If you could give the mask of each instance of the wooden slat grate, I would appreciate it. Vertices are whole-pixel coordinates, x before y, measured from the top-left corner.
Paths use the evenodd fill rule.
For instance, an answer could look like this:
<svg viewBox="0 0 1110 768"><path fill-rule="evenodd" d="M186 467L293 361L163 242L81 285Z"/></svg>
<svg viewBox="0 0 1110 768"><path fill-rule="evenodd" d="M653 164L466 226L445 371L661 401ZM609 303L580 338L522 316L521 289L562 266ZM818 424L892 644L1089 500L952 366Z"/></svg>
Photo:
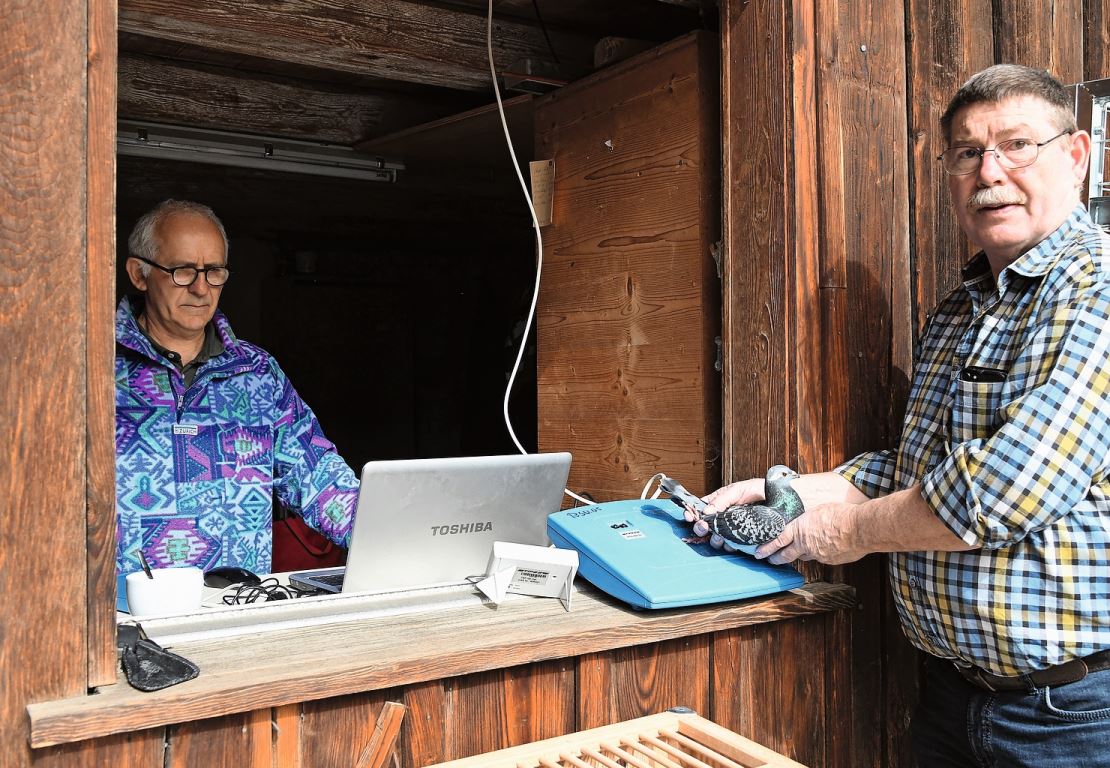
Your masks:
<svg viewBox="0 0 1110 768"><path fill-rule="evenodd" d="M797 762L692 713L666 712L651 716L441 764L438 768L804 768Z"/></svg>

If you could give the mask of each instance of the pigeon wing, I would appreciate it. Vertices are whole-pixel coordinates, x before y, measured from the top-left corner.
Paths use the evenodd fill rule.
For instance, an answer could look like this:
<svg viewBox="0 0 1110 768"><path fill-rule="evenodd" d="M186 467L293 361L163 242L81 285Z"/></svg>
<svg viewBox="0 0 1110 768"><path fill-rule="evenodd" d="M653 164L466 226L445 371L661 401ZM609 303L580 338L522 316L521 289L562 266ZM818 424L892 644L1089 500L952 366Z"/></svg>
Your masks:
<svg viewBox="0 0 1110 768"><path fill-rule="evenodd" d="M710 529L728 541L747 547L769 541L777 537L783 530L787 521L779 510L760 504L732 506L708 520Z"/></svg>

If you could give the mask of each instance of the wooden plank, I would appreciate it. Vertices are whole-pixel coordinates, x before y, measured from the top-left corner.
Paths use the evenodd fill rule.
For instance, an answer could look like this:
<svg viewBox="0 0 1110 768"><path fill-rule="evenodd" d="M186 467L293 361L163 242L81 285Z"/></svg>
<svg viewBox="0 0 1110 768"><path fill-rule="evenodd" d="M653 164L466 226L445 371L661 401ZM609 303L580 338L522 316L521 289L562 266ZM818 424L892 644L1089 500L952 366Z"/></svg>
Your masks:
<svg viewBox="0 0 1110 768"><path fill-rule="evenodd" d="M119 59L119 117L231 131L253 133L351 145L376 135L441 116L451 105L405 95L362 90L272 76L195 63L178 62L150 56L126 54Z"/></svg>
<svg viewBox="0 0 1110 768"><path fill-rule="evenodd" d="M559 659L550 662L510 668L502 673L506 713L505 733L507 745L519 745L554 737L571 732L577 727L575 711L576 665L571 659Z"/></svg>
<svg viewBox="0 0 1110 768"><path fill-rule="evenodd" d="M379 0L371 5L353 0L285 0L262 4L228 0L186 5L168 0L130 0L120 8L119 31L167 41L190 43L202 41L205 47L222 52L265 57L289 63L388 79L483 92L490 87L485 14L403 0ZM521 59L555 63L547 42L538 26L497 19L494 37L494 59L499 72ZM578 75L591 62L593 39L553 29L548 31L563 73Z"/></svg>
<svg viewBox="0 0 1110 768"><path fill-rule="evenodd" d="M111 736L102 739L35 750L29 763L35 768L71 768L76 765L85 768L165 768L165 728L148 730Z"/></svg>
<svg viewBox="0 0 1110 768"><path fill-rule="evenodd" d="M403 700L407 710L401 733L401 752L403 756L401 768L417 768L447 760L446 730L449 719L447 687L452 681L430 680L405 686Z"/></svg>
<svg viewBox="0 0 1110 768"><path fill-rule="evenodd" d="M509 743L506 728L509 713L503 686L503 669L469 675L452 680L448 688L448 717L445 730L448 760L484 753Z"/></svg>
<svg viewBox="0 0 1110 768"><path fill-rule="evenodd" d="M199 720L170 727L168 740L166 768L209 768L215 765L232 765L244 768L271 768L273 761L271 731L271 713L268 708L215 718Z"/></svg>
<svg viewBox="0 0 1110 768"><path fill-rule="evenodd" d="M722 2L722 134L724 214L722 281L723 423L723 480L727 482L759 475L772 463L796 463L796 447L786 436L796 434L791 372L787 369L789 338L793 323L790 306L781 286L788 285L787 261L793 254L793 227L789 225L788 175L789 163L786 139L792 102L785 80L790 58L786 43L787 23L784 4L767 0L743 1Z"/></svg>
<svg viewBox="0 0 1110 768"><path fill-rule="evenodd" d="M922 666L924 655L911 646L902 630L895 605L889 589L883 588L882 594L881 612L877 622L868 622L872 627L876 624L882 627L883 641L883 655L878 663L884 672L882 717L885 733L884 753L887 765L913 765L915 760L908 729L918 702L920 689L924 678ZM888 567L883 556L879 565L884 573ZM868 630L857 626L853 631L858 632ZM835 624L841 624L842 617L833 620Z"/></svg>
<svg viewBox="0 0 1110 768"><path fill-rule="evenodd" d="M578 661L578 695L579 729L588 729L682 706L701 712L709 712L710 680L710 636L703 635L678 639L652 646L627 648L582 656Z"/></svg>
<svg viewBox="0 0 1110 768"><path fill-rule="evenodd" d="M514 600L493 611L483 606L451 611L451 645L444 647L442 613L371 618L292 630L279 630L227 640L197 641L175 646L175 650L198 664L203 672L197 679L153 693L139 693L124 685L106 686L97 695L29 705L32 745L37 747L242 711L385 688L674 639L851 606L853 591L845 586L817 583L765 598L711 606L650 612L632 610L582 584L578 588L570 614L555 600ZM343 651L321 656L321 647L339 648ZM266 652L275 646L284 649L280 656ZM412 712L420 711L405 699Z"/></svg>
<svg viewBox="0 0 1110 768"><path fill-rule="evenodd" d="M718 633L713 639L713 709L708 719L806 765L826 766L825 732L844 712L831 713L827 708L826 670L822 654L814 651L824 645L824 620L814 618ZM856 766L869 764L861 761L850 764Z"/></svg>
<svg viewBox="0 0 1110 768"><path fill-rule="evenodd" d="M907 389L904 372L910 370L912 315L909 189L907 146L906 55L903 13L882 2L855 3L849 7L818 2L816 32L822 52L819 58L817 91L821 94L816 117L821 138L819 180L822 229L822 286L819 310L823 364L823 442L829 467L861 451L892 446L901 432L901 411ZM827 710L823 719L828 733L822 745L810 744L806 749L831 751L820 759L798 756L803 763L878 767L883 761L882 677L871 673L872 665L883 653L882 639L861 620L845 646L825 634L826 675L834 675L848 690L824 688ZM862 616L880 617L885 573L869 560L843 568L820 570L821 577L857 584ZM822 625L810 623L814 633Z"/></svg>
<svg viewBox="0 0 1110 768"><path fill-rule="evenodd" d="M717 384L712 366L718 297L711 247L716 238L716 195L707 191L716 184L714 125L707 116L716 94L706 65L706 38L686 37L609 69L538 101L536 107L536 156L555 159L553 223L544 229L545 255L537 320L539 441L541 450L576 449L569 483L608 499L636 495L651 475L663 468L691 487L716 487Z"/></svg>
<svg viewBox="0 0 1110 768"><path fill-rule="evenodd" d="M406 169L414 162L419 165L441 169L443 165L461 165L465 166L488 165L498 166L511 163L504 137L504 130L496 104L491 104L377 137L357 145L358 150L406 159ZM534 96L528 94L503 99L502 109L518 159L523 165L532 157Z"/></svg>
<svg viewBox="0 0 1110 768"><path fill-rule="evenodd" d="M395 701L386 701L382 706L377 718L373 735L363 748L353 768L381 768L388 761L397 759L397 742L406 709L403 705Z"/></svg>
<svg viewBox="0 0 1110 768"><path fill-rule="evenodd" d="M575 728L575 666L572 660L560 659L554 661L470 675L453 680L448 689L450 718L445 727L446 754L456 759L570 732Z"/></svg>
<svg viewBox="0 0 1110 768"><path fill-rule="evenodd" d="M817 114L817 102L816 10L813 3L802 2L793 5L792 78L793 88L792 112L783 120L793 130L793 207L795 254L794 284L796 315L793 351L794 364L798 370L795 405L797 416L796 469L801 472L823 471L830 463L825 438L825 402L834 401L826 391L821 332L821 302L815 299L826 284L822 277L822 255L819 223L822 219L819 195L818 145L821 134L817 121L803 117Z"/></svg>
<svg viewBox="0 0 1110 768"><path fill-rule="evenodd" d="M674 35L676 30L688 30L703 25L701 14L703 7L700 0L665 0L661 2L643 2L639 0L607 0L603 4L592 0L562 0L538 6L544 22L551 26L560 26L588 32L597 36L612 35L641 38L647 40L662 40ZM530 0L494 0L494 11L497 18L507 17L530 21L537 17L537 6ZM488 0L457 0L454 4L468 7L482 13L486 11Z"/></svg>
<svg viewBox="0 0 1110 768"><path fill-rule="evenodd" d="M111 684L117 680L114 596L116 582L115 551L114 355L115 219L116 158L115 147L116 92L116 4L107 0L90 0L88 14L88 114L86 160L88 183L86 219L87 255L85 309L87 335L85 382L86 394L86 488L88 595L88 687Z"/></svg>
<svg viewBox="0 0 1110 768"><path fill-rule="evenodd" d="M824 745L826 764L829 768L855 768L859 766L882 764L882 752L876 750L877 734L889 734L891 729L884 728L889 713L876 702L872 705L854 700L856 696L854 654L844 653L840 649L853 647L853 630L864 632L867 628L857 626L853 620L860 611L842 611L830 617L825 624L825 657L826 679L825 698L826 720ZM869 662L863 673L873 677L881 666L884 656L879 651ZM885 579L872 581L872 586L881 588L886 584ZM871 730L863 740L857 735L868 726ZM912 761L902 762L892 761L887 765L913 765ZM903 733L898 733L897 739L908 745Z"/></svg>
<svg viewBox="0 0 1110 768"><path fill-rule="evenodd" d="M1083 49L1077 42L1083 39L1082 15L1083 11L1083 0L1051 0L1047 3L1042 0L994 0L992 25L995 63L1015 63L1046 70L1065 83L1081 81L1083 70Z"/></svg>
<svg viewBox="0 0 1110 768"><path fill-rule="evenodd" d="M273 717L274 721L274 768L305 768L305 764L302 760L301 733L301 713L302 709L300 703L295 703L275 708Z"/></svg>
<svg viewBox="0 0 1110 768"><path fill-rule="evenodd" d="M1088 80L1110 78L1110 0L1087 0L1084 4L1084 46L1083 79Z"/></svg>
<svg viewBox="0 0 1110 768"><path fill-rule="evenodd" d="M387 689L378 691L304 702L301 706L302 713L300 758L302 766L355 766L364 748L374 736L376 721L386 701L397 697L397 693Z"/></svg>
<svg viewBox="0 0 1110 768"><path fill-rule="evenodd" d="M86 543L88 402L85 370L89 344L103 341L99 328L91 339L86 314L86 183L88 11L86 2L5 7L0 38L0 176L0 335L8 352L0 363L0 517L4 522L4 544L0 548L0 613L5 617L0 637L0 752L6 765L18 768L31 763L24 709L28 702L82 694L89 684ZM91 428L99 433L103 410Z"/></svg>
<svg viewBox="0 0 1110 768"><path fill-rule="evenodd" d="M908 64L907 100L909 107L909 125L914 173L911 182L914 205L912 222L914 258L912 267L915 313L912 326L915 331L923 325L926 313L950 290L958 284L959 270L971 253L952 213L946 177L936 158L946 146L938 123L949 100L968 77L994 62L991 35L992 3L988 0L961 0L951 3L936 3L925 0L907 0Z"/></svg>

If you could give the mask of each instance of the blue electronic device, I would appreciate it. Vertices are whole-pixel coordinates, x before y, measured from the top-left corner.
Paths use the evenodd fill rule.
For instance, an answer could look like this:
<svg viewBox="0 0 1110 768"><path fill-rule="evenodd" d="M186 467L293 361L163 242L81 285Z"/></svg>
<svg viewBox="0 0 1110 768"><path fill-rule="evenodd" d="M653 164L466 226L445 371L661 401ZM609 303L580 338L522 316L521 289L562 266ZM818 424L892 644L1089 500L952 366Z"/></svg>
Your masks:
<svg viewBox="0 0 1110 768"><path fill-rule="evenodd" d="M793 567L772 565L740 553L727 553L713 548L707 543L687 543L692 534L680 506L667 499L618 501L560 511L549 516L547 533L557 547L577 550L579 554L579 573L598 588L623 601L641 608L660 609L742 599L786 590L803 585L805 580Z"/></svg>

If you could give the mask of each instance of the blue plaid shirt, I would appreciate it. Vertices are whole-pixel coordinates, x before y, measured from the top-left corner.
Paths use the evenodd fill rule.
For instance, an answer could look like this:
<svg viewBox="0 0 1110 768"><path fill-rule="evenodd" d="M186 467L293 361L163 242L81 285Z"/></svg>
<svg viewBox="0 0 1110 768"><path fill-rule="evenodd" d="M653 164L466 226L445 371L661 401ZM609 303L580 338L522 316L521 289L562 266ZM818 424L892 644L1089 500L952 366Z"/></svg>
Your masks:
<svg viewBox="0 0 1110 768"><path fill-rule="evenodd" d="M964 283L941 302L926 325L916 357L914 381L898 449L862 454L837 469L870 498L921 483L925 501L951 530L975 550L964 552L909 552L890 555L890 579L902 624L912 643L931 654L1012 676L1110 648L1110 351L1110 240L1079 205L1057 230L1002 271L996 284L983 253L964 268Z"/></svg>

